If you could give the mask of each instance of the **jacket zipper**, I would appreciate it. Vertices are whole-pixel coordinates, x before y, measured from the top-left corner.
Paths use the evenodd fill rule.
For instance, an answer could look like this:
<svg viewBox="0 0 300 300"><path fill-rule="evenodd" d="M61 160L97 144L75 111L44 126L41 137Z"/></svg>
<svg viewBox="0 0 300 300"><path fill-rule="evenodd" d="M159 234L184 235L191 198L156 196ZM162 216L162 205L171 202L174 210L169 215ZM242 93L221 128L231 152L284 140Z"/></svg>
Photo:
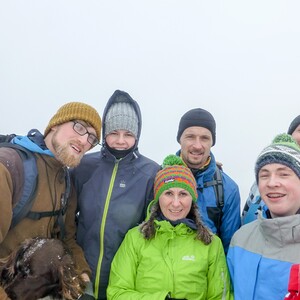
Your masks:
<svg viewBox="0 0 300 300"><path fill-rule="evenodd" d="M108 191L105 202L104 211L102 217L102 219L99 236L100 234L100 243L99 248L100 248L96 274L95 281L95 291L94 293L95 299L98 299L99 290L100 276L102 263L104 252L104 237L105 229L107 214L111 197L112 192L117 172L118 168L119 161L118 160L115 164L110 182L109 188Z"/></svg>

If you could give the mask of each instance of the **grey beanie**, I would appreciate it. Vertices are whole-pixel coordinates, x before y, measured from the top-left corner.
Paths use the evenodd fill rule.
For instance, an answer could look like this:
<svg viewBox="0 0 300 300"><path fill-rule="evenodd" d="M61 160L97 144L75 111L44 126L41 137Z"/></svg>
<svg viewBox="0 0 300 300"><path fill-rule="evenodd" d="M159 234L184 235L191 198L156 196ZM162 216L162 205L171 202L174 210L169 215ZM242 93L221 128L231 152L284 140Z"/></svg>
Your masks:
<svg viewBox="0 0 300 300"><path fill-rule="evenodd" d="M181 118L179 125L177 136L177 140L179 144L180 143L180 139L182 134L185 129L189 127L196 126L207 128L211 133L213 142L212 146L215 145L216 139L216 123L214 117L207 111L203 109L199 108L195 108L195 109L190 110L184 114Z"/></svg>
<svg viewBox="0 0 300 300"><path fill-rule="evenodd" d="M293 134L293 133L300 123L300 115L298 115L291 123L288 129L287 133L291 135Z"/></svg>
<svg viewBox="0 0 300 300"><path fill-rule="evenodd" d="M296 175L300 178L300 148L296 141L288 134L278 134L274 139L271 145L267 146L260 154L257 159L255 167L255 173L257 184L258 182L258 173L262 167L268 164L274 164L276 163L284 165L288 167L294 171Z"/></svg>
<svg viewBox="0 0 300 300"><path fill-rule="evenodd" d="M104 124L105 122L105 131L104 135L106 136L113 131L118 130L125 130L130 131L137 139L138 131L138 118L136 113L133 107L130 103L124 102L120 102L113 104L109 109L105 117Z"/></svg>

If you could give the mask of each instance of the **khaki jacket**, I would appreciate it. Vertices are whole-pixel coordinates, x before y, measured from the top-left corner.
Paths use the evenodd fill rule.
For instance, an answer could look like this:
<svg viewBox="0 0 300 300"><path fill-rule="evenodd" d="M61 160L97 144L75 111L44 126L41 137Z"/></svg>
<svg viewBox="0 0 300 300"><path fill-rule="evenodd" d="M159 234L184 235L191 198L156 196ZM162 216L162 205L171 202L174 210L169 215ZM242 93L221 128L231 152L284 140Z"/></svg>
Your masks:
<svg viewBox="0 0 300 300"><path fill-rule="evenodd" d="M12 218L14 192L20 194L20 186L24 178L22 161L11 152L11 155L7 155L7 151L15 151L14 149L0 148L0 189L1 193L0 202L0 258L6 257L22 242L26 239L36 237L59 238L60 230L56 223L56 216L44 217L39 220L34 220L26 218L22 219L15 227L10 229ZM61 164L55 158L45 155L34 153L37 157L38 179L37 189L34 202L31 211L40 212L57 210L61 208L61 199L66 187L65 180L64 170ZM71 250L81 273L85 272L90 276L91 272L81 249L77 244L75 240L76 227L75 222L75 213L77 204L76 193L72 187L69 203L65 217L65 242ZM14 168L7 168L13 164Z"/></svg>

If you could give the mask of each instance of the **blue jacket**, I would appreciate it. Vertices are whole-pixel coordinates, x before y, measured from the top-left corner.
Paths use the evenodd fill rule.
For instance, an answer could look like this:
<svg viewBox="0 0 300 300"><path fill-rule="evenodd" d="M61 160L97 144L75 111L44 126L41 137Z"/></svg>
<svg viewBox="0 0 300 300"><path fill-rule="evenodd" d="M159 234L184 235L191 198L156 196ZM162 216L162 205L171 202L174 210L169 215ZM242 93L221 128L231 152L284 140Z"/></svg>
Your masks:
<svg viewBox="0 0 300 300"><path fill-rule="evenodd" d="M92 279L94 283L94 287L96 299L106 299L106 289L108 282L111 262L124 237L128 230L142 222L145 218L146 209L148 204L153 197L153 184L155 176L160 167L157 163L140 154L137 147L141 129L141 117L139 109L136 103L132 98L128 97L128 101L132 103L136 109L137 114L139 118L139 132L136 144L133 150L122 159L118 160L109 152L105 145L103 145L100 152L91 153L84 156L79 166L72 171L72 175L78 195L78 207L79 213L77 233L77 241L84 251L86 259L92 270ZM103 120L104 120L108 109L115 100L111 98L108 102L105 110ZM103 124L103 134L105 129L105 124Z"/></svg>
<svg viewBox="0 0 300 300"><path fill-rule="evenodd" d="M300 215L296 215L271 219L267 219L263 217L261 212L258 212L258 219L248 224L242 226L233 236L227 256L227 260L233 287L235 300L263 300L268 299L277 300L282 300L288 292L288 285L291 265L300 263Z"/></svg>
<svg viewBox="0 0 300 300"><path fill-rule="evenodd" d="M220 237L222 241L225 253L227 252L231 239L235 231L239 229L241 224L240 211L240 197L238 185L225 173L221 170L223 182L224 201L223 214L221 222ZM218 231L213 221L209 218L207 208L209 207L213 208L217 207L217 201L213 186L203 188L205 182L213 181L213 177L216 167L216 162L213 154L210 152L211 160L207 169L203 172L199 171L195 176L197 187L198 197L197 202L202 219L207 226L211 229L214 234ZM180 156L180 151L176 153Z"/></svg>

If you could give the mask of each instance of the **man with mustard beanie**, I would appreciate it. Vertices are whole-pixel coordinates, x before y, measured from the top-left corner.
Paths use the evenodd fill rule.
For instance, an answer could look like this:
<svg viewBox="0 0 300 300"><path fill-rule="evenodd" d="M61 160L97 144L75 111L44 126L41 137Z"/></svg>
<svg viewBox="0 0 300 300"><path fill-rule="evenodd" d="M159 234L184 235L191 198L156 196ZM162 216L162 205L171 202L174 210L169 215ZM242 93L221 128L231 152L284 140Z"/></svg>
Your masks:
<svg viewBox="0 0 300 300"><path fill-rule="evenodd" d="M289 297L287 292L293 292L299 296L300 291L299 283L295 286L296 290L289 290L290 284L293 279L293 267L299 267L300 261L300 147L289 134L279 134L273 140L271 144L264 148L257 158L255 166L255 176L261 197L266 205L264 211L258 211L257 219L241 227L234 235L231 241L227 257L228 265L233 286L235 300L260 299L295 299L299 297Z"/></svg>
<svg viewBox="0 0 300 300"><path fill-rule="evenodd" d="M108 283L111 262L127 231L144 220L147 205L153 198L153 184L156 173L159 169L159 164L139 153L138 144L140 139L142 124L142 118L139 105L127 92L116 90L107 102L102 118L103 122L102 130L103 134L102 148L99 152L95 152L85 155L80 165L71 172L77 192L79 214L77 236L77 241L84 251L87 260L92 270L93 289L89 292L94 295L95 299L106 299L106 290Z"/></svg>
<svg viewBox="0 0 300 300"><path fill-rule="evenodd" d="M177 136L177 140L181 147L177 153L191 170L197 182L198 196L197 203L199 207L200 213L206 225L210 228L212 232L218 235L222 241L225 253L227 252L231 237L240 226L240 197L238 185L222 170L218 167L214 156L210 148L216 144L216 123L214 118L211 113L204 109L200 108L196 108L188 111L180 119Z"/></svg>
<svg viewBox="0 0 300 300"><path fill-rule="evenodd" d="M84 279L88 281L91 274L89 266L86 262L82 251L75 241L75 222L76 196L70 185L68 168L77 166L86 152L99 144L101 128L101 119L97 111L89 105L81 102L71 102L61 106L51 119L45 130L43 135L36 129L30 130L27 136L16 136L7 144L0 147L0 189L1 193L0 206L0 258L6 257L26 239L36 237L59 238L64 240L72 252L80 271L83 275ZM36 177L35 188L31 196L25 194L33 181L32 176ZM0 288L0 299L7 299L4 289ZM32 199L29 205L21 207L23 201ZM33 157L33 161L23 158L25 154ZM18 216L21 210L22 217ZM22 207L20 211L15 209Z"/></svg>

